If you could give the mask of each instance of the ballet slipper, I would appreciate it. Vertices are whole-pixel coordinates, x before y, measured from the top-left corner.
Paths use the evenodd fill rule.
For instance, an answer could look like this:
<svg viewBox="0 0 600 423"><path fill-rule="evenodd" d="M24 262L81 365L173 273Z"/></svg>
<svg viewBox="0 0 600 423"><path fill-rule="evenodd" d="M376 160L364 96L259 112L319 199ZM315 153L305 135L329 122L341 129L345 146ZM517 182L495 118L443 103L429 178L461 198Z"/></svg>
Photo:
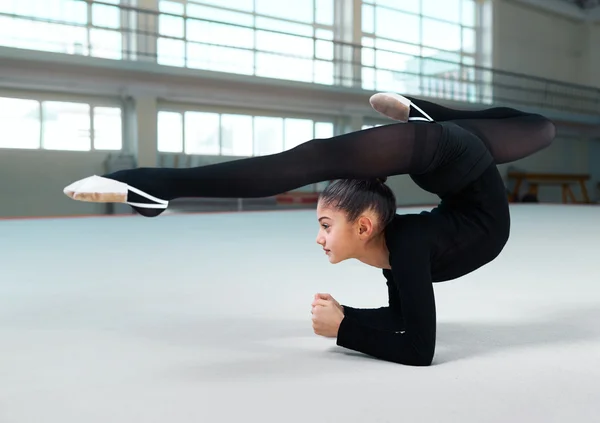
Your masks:
<svg viewBox="0 0 600 423"><path fill-rule="evenodd" d="M131 206L142 215L149 217L153 217L162 213L168 206L168 201L157 198L148 194L125 183L100 176L95 175L77 181L69 185L63 189L64 194L74 200L86 202L107 203L123 203ZM132 201L132 197L141 200L139 201Z"/></svg>
<svg viewBox="0 0 600 423"><path fill-rule="evenodd" d="M373 109L379 113L393 120L401 122L407 122L410 120L418 120L433 121L433 119L417 106L405 97L396 93L376 93L370 97L369 101ZM415 117L409 117L411 107L413 107L423 114L425 118Z"/></svg>

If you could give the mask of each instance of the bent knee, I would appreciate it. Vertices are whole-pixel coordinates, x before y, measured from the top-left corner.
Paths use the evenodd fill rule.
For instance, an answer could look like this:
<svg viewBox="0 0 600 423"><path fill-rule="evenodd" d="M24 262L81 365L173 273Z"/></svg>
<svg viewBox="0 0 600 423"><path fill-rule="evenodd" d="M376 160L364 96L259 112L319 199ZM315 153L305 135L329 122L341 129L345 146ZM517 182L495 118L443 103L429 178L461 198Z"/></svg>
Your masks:
<svg viewBox="0 0 600 423"><path fill-rule="evenodd" d="M531 117L535 126L538 138L542 143L544 148L549 147L552 143L556 136L556 126L554 122L544 116L537 114L531 115Z"/></svg>

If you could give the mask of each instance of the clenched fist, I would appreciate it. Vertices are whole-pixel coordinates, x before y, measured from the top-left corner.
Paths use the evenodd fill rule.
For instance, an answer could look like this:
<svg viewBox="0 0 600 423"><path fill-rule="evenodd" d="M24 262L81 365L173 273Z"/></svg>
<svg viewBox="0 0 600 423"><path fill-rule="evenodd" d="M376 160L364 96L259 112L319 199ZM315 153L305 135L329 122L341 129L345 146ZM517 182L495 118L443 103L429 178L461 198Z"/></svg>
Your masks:
<svg viewBox="0 0 600 423"><path fill-rule="evenodd" d="M343 307L329 294L316 294L312 306L312 313L313 329L315 334L326 337L337 337L339 327L344 317Z"/></svg>

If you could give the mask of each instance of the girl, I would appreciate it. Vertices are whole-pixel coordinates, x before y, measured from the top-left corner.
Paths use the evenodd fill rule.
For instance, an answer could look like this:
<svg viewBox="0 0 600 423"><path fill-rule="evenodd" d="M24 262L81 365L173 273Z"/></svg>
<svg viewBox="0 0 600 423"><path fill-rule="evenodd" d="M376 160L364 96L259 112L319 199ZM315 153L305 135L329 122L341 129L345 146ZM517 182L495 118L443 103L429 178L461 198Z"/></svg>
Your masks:
<svg viewBox="0 0 600 423"><path fill-rule="evenodd" d="M477 111L455 110L422 100L391 93L379 93L369 100L376 111L400 122L325 139L314 139L281 153L186 169L150 168L129 169L77 181L64 189L65 194L76 200L127 203L143 216L155 217L166 209L170 200L182 197L246 198L271 196L317 182L335 180L320 196L316 211L320 227L317 240L333 264L351 258L382 269L389 290L389 306L376 309L357 309L339 304L330 295L318 294L313 303L313 329L319 335L336 337L338 345L386 360L409 365L430 366L434 357L436 334L436 315L432 283L458 278L487 264L500 254L509 237L510 219L506 190L496 165L521 159L549 146L555 135L555 125L543 116L500 107ZM418 214L397 215L394 194L384 183L387 176L408 174L417 185L441 198L440 204L432 210Z"/></svg>

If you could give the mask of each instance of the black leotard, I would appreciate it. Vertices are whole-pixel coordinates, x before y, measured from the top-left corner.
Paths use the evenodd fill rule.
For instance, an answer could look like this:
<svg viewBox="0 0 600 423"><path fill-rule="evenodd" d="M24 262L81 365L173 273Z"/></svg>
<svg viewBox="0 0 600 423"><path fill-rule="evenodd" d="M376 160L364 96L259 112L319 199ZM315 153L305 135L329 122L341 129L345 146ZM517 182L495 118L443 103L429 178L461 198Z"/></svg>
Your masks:
<svg viewBox="0 0 600 423"><path fill-rule="evenodd" d="M478 169L477 164L486 164L485 168L472 173L466 186L455 192L443 196L441 204L431 211L418 214L396 215L394 221L386 228L385 235L391 270L382 270L388 284L389 306L376 309L357 309L344 305L345 317L340 327L337 340L338 345L394 362L415 365L431 365L435 350L436 328L436 310L432 282L439 282L457 278L473 271L493 260L501 251L508 239L510 227L510 220L506 190L495 164L490 162L490 154L481 155L481 147L472 144L482 143L472 136L465 135L451 124L447 129L458 136L448 137L447 143L450 150L461 153L446 162L444 170L447 174L445 178L431 178L427 185L428 191L437 192L462 183L465 174L471 169Z"/></svg>
<svg viewBox="0 0 600 423"><path fill-rule="evenodd" d="M361 310L346 306L337 341L339 345L394 362L413 365L430 365L434 356L436 333L436 315L432 283L457 278L483 266L499 254L508 240L510 223L506 190L495 165L520 159L547 147L555 136L555 127L547 118L509 108L493 108L481 111L464 111L449 109L433 103L411 98L437 122L396 123L324 139L314 139L281 153L186 169L143 168L120 171L103 176L124 182L153 196L168 200L183 197L260 197L273 195L313 183L344 178L364 178L408 174L422 188L441 197L441 204L429 212L410 215L398 215L385 230L386 243L390 253L391 270L383 270L389 289L389 307L372 310ZM146 216L157 216L161 211L135 206L135 210ZM127 201L142 203L151 201L130 192Z"/></svg>

